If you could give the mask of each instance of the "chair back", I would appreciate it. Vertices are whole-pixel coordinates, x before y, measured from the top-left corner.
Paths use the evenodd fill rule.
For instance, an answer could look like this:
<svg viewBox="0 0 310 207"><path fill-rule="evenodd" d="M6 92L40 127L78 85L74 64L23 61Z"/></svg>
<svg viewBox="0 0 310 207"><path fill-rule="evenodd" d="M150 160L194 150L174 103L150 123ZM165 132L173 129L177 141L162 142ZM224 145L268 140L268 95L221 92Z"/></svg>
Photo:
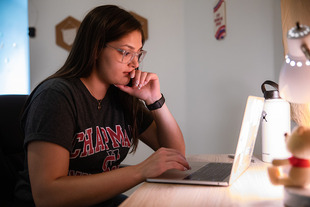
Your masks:
<svg viewBox="0 0 310 207"><path fill-rule="evenodd" d="M25 155L24 153L23 144L24 138L21 131L20 124L21 112L28 95L0 95L0 180L0 188L2 193L0 195L0 200L12 200L14 195L14 190L15 186L18 176L18 172L23 169Z"/></svg>

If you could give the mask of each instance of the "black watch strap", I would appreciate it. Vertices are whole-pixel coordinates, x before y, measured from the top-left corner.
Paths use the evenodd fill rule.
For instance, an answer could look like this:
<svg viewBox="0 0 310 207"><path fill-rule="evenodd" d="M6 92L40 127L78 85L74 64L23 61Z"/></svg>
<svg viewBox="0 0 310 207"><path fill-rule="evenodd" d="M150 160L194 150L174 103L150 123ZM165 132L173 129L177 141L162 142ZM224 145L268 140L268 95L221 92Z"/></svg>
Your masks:
<svg viewBox="0 0 310 207"><path fill-rule="evenodd" d="M164 105L165 101L165 99L163 95L164 94L160 94L162 95L160 99L156 101L152 104L148 105L146 105L147 107L150 111L155 110L160 108Z"/></svg>

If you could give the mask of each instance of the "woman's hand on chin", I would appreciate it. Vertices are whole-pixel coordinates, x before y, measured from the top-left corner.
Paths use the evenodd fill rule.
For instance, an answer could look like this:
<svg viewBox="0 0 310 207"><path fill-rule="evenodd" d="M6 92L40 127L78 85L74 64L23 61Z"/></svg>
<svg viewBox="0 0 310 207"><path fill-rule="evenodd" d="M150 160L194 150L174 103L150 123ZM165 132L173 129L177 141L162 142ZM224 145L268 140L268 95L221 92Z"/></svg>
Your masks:
<svg viewBox="0 0 310 207"><path fill-rule="evenodd" d="M132 83L131 86L127 85L114 85L117 87L121 90L146 102L146 104L151 104L153 103L161 97L160 86L158 77L156 73L143 72L140 70L136 70L131 74L132 80L131 78Z"/></svg>

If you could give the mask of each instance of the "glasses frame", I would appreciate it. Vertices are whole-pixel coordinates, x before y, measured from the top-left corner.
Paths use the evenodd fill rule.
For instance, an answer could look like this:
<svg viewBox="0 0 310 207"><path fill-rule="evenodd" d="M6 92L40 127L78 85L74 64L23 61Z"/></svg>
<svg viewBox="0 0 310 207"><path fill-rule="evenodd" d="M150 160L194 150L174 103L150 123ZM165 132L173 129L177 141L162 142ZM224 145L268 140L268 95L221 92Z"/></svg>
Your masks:
<svg viewBox="0 0 310 207"><path fill-rule="evenodd" d="M125 64L129 64L134 58L135 57L137 56L138 58L138 63L141 63L143 60L147 52L148 51L142 50L141 50L138 52L134 52L125 50L120 48L114 47L108 44L106 44L106 47L109 47L118 51L118 52L122 53L122 57L121 62ZM129 60L130 61L124 62L124 59L126 55L131 55L131 56Z"/></svg>

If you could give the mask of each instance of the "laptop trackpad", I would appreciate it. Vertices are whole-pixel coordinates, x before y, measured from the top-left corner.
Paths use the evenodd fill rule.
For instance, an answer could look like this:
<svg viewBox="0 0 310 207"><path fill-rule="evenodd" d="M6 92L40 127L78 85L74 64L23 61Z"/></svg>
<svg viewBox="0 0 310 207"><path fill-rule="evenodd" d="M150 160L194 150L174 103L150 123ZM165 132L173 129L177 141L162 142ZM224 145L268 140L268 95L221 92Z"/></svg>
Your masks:
<svg viewBox="0 0 310 207"><path fill-rule="evenodd" d="M168 170L162 174L158 177L156 178L165 179L179 179L181 180L185 178L193 173L208 163L204 162L190 162L191 169L186 171L181 171L174 169Z"/></svg>

